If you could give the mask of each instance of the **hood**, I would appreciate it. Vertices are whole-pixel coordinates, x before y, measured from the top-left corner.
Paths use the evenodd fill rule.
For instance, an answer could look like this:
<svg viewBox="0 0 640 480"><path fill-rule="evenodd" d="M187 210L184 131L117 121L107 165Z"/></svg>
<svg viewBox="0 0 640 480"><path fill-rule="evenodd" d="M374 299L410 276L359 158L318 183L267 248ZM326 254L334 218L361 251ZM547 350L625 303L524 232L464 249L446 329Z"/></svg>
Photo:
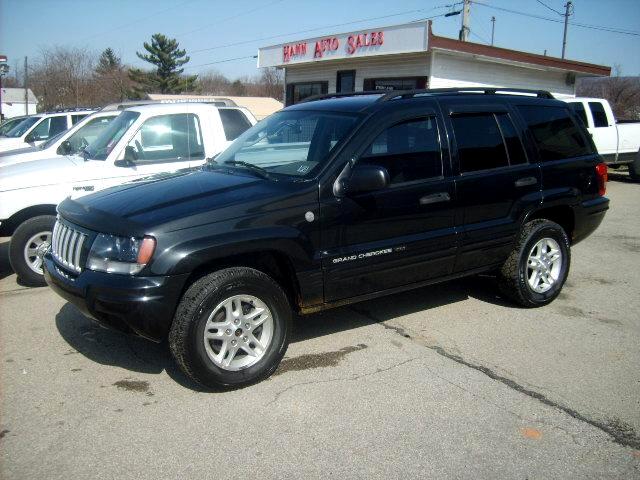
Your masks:
<svg viewBox="0 0 640 480"><path fill-rule="evenodd" d="M25 146L29 146L29 144L25 143L22 138L18 137L14 138L15 137L0 137L0 152L7 152L11 150L15 150L24 148Z"/></svg>
<svg viewBox="0 0 640 480"><path fill-rule="evenodd" d="M52 153L56 156L54 152L46 152L36 147L29 147L31 148L18 149L0 153L0 167L6 166L29 161L50 157Z"/></svg>
<svg viewBox="0 0 640 480"><path fill-rule="evenodd" d="M71 157L55 157L51 158L31 161L3 166L0 166L0 192L57 184L72 181L75 177L77 168L75 163Z"/></svg>
<svg viewBox="0 0 640 480"><path fill-rule="evenodd" d="M152 228L175 221L179 222L205 212L206 219L202 223L216 221L233 216L242 216L258 203L264 206L266 198L274 198L287 191L281 182L266 180L248 175L213 170L193 169L153 177L111 188L73 200L66 200L58 206L60 214L72 222L91 230L114 234L131 235L135 232L149 232ZM140 227L132 230L133 225Z"/></svg>

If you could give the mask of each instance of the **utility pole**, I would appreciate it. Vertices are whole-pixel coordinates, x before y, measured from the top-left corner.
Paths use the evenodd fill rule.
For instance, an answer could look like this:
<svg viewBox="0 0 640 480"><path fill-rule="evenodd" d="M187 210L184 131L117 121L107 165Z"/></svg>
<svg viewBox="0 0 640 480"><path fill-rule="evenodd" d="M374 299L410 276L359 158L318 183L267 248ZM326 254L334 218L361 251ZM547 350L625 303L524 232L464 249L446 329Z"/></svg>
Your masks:
<svg viewBox="0 0 640 480"><path fill-rule="evenodd" d="M25 110L25 115L29 115L28 108L28 60L27 56L25 56L24 61L24 88Z"/></svg>
<svg viewBox="0 0 640 480"><path fill-rule="evenodd" d="M562 54L561 58L565 59L566 45L567 34L568 26L568 20L569 16L573 13L573 6L572 1L568 1L565 5L566 10L565 11L564 18L565 16L564 23L563 43L562 48Z"/></svg>
<svg viewBox="0 0 640 480"><path fill-rule="evenodd" d="M495 16L492 16L491 19L492 24L491 37L491 46L495 45L494 44L494 40L495 24L495 20L496 22Z"/></svg>
<svg viewBox="0 0 640 480"><path fill-rule="evenodd" d="M468 36L470 32L469 24L470 22L470 16L471 0L464 0L463 12L462 19L462 25L459 34L459 40L463 41L467 41Z"/></svg>

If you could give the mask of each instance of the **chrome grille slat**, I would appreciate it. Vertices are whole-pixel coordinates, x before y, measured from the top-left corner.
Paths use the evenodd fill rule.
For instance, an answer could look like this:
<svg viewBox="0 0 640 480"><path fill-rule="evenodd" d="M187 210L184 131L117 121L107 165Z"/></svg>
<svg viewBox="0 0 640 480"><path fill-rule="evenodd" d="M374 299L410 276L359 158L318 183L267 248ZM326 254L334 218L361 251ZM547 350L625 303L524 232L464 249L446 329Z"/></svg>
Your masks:
<svg viewBox="0 0 640 480"><path fill-rule="evenodd" d="M58 220L54 226L52 237L52 242L51 249L54 259L61 265L78 273L82 271L82 267L80 263L82 259L83 247L87 238L86 234Z"/></svg>

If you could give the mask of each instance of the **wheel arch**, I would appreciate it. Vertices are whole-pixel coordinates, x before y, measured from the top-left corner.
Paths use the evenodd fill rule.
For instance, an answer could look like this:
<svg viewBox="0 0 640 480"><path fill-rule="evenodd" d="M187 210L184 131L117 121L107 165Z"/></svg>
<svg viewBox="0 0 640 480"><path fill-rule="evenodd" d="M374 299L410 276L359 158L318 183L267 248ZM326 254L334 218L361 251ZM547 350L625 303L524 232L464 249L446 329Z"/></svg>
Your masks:
<svg viewBox="0 0 640 480"><path fill-rule="evenodd" d="M575 230L575 222L576 222L574 209L568 205L557 205L539 209L531 212L530 212L524 220L523 224L532 220L539 219L546 219L554 222L561 226L565 231L571 242L573 242L573 237Z"/></svg>
<svg viewBox="0 0 640 480"><path fill-rule="evenodd" d="M31 218L43 215L50 215L55 216L57 213L56 209L58 205L52 204L42 204L38 205L33 205L18 211L5 220L0 227L0 236L11 236L22 223Z"/></svg>

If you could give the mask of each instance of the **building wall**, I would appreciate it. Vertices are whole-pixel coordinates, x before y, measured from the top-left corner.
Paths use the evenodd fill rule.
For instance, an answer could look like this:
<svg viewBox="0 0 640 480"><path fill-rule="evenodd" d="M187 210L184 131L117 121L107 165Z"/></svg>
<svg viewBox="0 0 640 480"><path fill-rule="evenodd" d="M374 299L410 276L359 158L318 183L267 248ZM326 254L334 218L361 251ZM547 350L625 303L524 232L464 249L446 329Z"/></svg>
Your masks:
<svg viewBox="0 0 640 480"><path fill-rule="evenodd" d="M437 51L433 57L432 68L429 84L430 88L442 88L480 86L492 86L548 90L554 95L565 96L575 96L575 85L566 85L566 72L548 71L484 61L473 58L462 58Z"/></svg>
<svg viewBox="0 0 640 480"><path fill-rule="evenodd" d="M2 103L2 114L4 118L11 118L17 116L25 115L24 103L13 103L9 104L5 103ZM28 114L36 114L36 103L30 103L28 109Z"/></svg>
<svg viewBox="0 0 640 480"><path fill-rule="evenodd" d="M341 70L356 70L355 87L356 91L362 91L364 78L377 78L400 77L429 76L429 56L425 53L420 54L398 55L366 58L362 59L354 59L342 62L326 62L292 66L286 67L286 84L315 81L328 81L328 93L336 93L336 86L337 72Z"/></svg>

